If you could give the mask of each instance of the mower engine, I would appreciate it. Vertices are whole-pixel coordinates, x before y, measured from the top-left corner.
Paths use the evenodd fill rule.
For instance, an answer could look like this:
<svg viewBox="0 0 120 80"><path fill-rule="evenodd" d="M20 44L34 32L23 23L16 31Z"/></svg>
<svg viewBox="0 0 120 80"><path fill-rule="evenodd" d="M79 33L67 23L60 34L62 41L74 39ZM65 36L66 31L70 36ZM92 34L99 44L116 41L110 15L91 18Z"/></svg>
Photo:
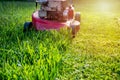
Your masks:
<svg viewBox="0 0 120 80"><path fill-rule="evenodd" d="M40 9L38 13L40 18L50 20L65 21L70 20L68 19L73 19L74 15L74 9L72 5L68 5L68 1L66 0L37 0L36 2L40 4Z"/></svg>

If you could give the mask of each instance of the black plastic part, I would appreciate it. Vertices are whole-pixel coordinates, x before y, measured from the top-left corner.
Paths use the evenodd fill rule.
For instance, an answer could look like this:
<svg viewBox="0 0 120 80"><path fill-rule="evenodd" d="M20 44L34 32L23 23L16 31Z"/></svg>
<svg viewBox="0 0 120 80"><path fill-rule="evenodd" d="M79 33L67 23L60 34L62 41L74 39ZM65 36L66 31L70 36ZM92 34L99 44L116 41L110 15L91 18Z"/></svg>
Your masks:
<svg viewBox="0 0 120 80"><path fill-rule="evenodd" d="M23 33L24 32L31 30L29 29L32 28L32 22L25 22L24 25Z"/></svg>

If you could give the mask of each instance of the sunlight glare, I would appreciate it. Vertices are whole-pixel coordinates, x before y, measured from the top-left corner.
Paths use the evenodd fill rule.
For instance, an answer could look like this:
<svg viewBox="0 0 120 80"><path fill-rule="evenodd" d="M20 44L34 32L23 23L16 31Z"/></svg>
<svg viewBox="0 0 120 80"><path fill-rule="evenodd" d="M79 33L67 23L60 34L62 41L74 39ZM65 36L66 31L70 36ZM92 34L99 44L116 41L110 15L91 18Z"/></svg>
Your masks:
<svg viewBox="0 0 120 80"><path fill-rule="evenodd" d="M103 2L105 1L101 2L98 2L97 7L98 5L98 10L102 12L109 12L110 11L112 6L109 2Z"/></svg>

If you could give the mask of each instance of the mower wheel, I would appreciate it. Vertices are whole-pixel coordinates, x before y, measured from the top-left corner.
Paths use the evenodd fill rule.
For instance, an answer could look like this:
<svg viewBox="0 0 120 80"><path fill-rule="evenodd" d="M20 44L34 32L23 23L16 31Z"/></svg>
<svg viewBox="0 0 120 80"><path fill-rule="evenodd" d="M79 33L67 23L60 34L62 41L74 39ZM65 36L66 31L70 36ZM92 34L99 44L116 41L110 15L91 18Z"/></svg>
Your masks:
<svg viewBox="0 0 120 80"><path fill-rule="evenodd" d="M29 29L32 28L32 22L25 22L24 25L23 33L24 32L31 30Z"/></svg>
<svg viewBox="0 0 120 80"><path fill-rule="evenodd" d="M76 35L80 29L80 22L76 20L74 20L71 24L70 26L72 30L72 36L74 39Z"/></svg>
<svg viewBox="0 0 120 80"><path fill-rule="evenodd" d="M79 24L78 26L74 26L72 29L72 38L75 38L76 35L80 29Z"/></svg>
<svg viewBox="0 0 120 80"><path fill-rule="evenodd" d="M75 13L75 20L79 21L80 23L81 19L81 16L79 12Z"/></svg>

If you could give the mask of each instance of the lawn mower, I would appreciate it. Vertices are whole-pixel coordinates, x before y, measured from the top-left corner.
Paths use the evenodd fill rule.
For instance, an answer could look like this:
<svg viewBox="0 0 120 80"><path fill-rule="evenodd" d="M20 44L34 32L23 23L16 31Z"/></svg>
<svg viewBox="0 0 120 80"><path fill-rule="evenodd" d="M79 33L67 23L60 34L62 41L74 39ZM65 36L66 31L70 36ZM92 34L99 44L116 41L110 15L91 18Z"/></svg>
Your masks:
<svg viewBox="0 0 120 80"><path fill-rule="evenodd" d="M37 11L33 12L32 17L32 22L25 22L24 26L24 30L23 31L25 32L31 28L32 27L36 29L37 30L51 30L53 29L58 30L62 28L67 26L69 30L70 28L71 30L72 36L75 37L76 33L79 31L80 27L80 25L81 17L79 12L75 13L73 3L72 5L72 0L36 0L36 10ZM40 5L38 10L38 4Z"/></svg>

